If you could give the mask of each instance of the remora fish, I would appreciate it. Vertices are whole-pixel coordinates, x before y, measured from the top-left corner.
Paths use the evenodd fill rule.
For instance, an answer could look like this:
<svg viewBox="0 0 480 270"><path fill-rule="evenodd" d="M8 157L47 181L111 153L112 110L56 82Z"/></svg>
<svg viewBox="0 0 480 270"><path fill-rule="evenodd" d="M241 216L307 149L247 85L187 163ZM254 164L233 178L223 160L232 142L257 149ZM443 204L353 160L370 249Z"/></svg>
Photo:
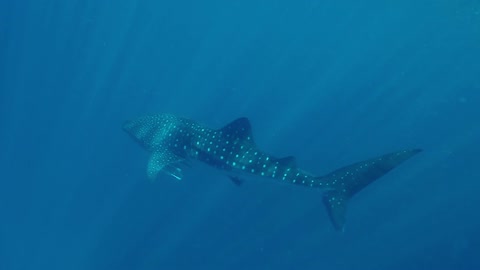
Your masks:
<svg viewBox="0 0 480 270"><path fill-rule="evenodd" d="M322 190L324 203L333 226L338 230L343 230L348 200L365 187L422 150L416 149L395 152L343 167L323 176L315 176L297 167L294 156L280 158L274 157L260 150L254 142L250 124L248 118L239 118L220 129L211 129L188 119L168 114L157 114L143 117L126 122L122 128L151 153L147 169L148 177L153 180L162 171L180 180L182 176L182 165L189 160L197 160L227 172L234 183L241 184L241 179L231 174L235 172L247 173L280 181Z"/></svg>

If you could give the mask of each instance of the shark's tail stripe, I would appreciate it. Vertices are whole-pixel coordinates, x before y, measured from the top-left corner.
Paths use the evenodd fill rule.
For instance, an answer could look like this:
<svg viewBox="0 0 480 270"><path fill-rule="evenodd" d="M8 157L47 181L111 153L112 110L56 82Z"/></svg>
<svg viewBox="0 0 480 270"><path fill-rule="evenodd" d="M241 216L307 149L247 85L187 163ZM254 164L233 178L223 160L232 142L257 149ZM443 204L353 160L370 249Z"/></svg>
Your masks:
<svg viewBox="0 0 480 270"><path fill-rule="evenodd" d="M326 207L328 214L335 229L339 230L343 230L345 222L345 217L348 200L365 187L397 166L421 151L420 149L415 149L391 153L379 157L349 165L334 171L325 176L316 179L322 182L322 186L326 186L330 189L324 193L323 201Z"/></svg>

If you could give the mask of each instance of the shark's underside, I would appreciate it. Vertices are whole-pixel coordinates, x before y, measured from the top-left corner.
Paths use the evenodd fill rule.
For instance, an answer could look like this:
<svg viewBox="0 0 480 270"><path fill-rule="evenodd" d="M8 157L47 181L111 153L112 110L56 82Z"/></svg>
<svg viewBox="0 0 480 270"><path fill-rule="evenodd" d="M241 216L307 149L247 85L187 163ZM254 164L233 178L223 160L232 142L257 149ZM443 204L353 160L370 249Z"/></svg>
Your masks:
<svg viewBox="0 0 480 270"><path fill-rule="evenodd" d="M315 176L298 168L293 157L276 158L263 152L254 143L250 124L247 118L240 118L219 129L210 129L191 120L168 114L146 116L129 121L124 124L123 128L151 154L147 168L148 177L153 180L162 171L178 179L182 178L182 166L190 160L197 160L222 170L237 184L242 184L242 179L234 175L238 172L251 174L280 181L313 188L318 188L323 191L323 200L332 223L337 230L342 230L345 223L345 216L348 200L359 191L420 151L420 149L405 150L391 153L343 167L323 176Z"/></svg>

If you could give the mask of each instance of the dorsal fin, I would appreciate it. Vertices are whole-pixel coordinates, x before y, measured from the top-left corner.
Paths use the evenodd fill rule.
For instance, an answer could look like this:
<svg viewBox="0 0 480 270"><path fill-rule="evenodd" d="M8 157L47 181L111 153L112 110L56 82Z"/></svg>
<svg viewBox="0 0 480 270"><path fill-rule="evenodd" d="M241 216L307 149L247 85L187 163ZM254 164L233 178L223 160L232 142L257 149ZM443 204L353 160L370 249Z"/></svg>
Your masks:
<svg viewBox="0 0 480 270"><path fill-rule="evenodd" d="M253 142L253 139L251 127L249 120L245 117L243 117L235 120L226 125L222 128L219 130L226 134L229 134L231 137L240 139L241 140L245 140Z"/></svg>
<svg viewBox="0 0 480 270"><path fill-rule="evenodd" d="M276 159L275 161L279 163L280 165L292 167L296 167L296 161L295 157L291 156L286 156L288 157L280 158Z"/></svg>

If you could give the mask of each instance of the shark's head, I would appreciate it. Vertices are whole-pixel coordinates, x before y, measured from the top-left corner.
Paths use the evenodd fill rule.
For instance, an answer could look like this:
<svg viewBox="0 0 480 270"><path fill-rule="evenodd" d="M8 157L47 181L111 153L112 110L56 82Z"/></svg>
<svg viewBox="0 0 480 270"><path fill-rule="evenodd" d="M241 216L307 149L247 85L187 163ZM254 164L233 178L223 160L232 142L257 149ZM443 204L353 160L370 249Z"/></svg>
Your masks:
<svg viewBox="0 0 480 270"><path fill-rule="evenodd" d="M181 122L181 118L176 117L172 115L166 114L159 114L157 115L153 115L145 116L132 120L126 121L123 125L123 129L145 148L150 151L160 146L169 138L175 135L174 133L176 132Z"/></svg>

